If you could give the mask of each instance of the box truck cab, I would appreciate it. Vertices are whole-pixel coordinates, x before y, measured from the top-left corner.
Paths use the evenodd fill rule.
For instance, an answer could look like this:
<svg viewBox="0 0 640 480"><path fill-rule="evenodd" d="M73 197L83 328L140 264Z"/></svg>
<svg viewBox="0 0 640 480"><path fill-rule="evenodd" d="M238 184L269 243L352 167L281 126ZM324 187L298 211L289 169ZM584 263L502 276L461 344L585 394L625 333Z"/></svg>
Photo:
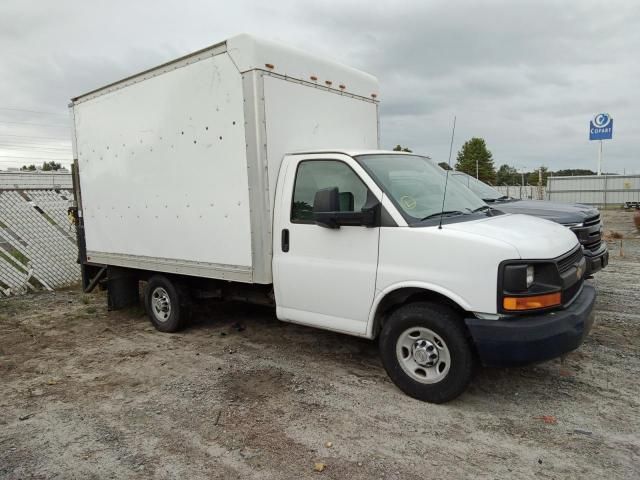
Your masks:
<svg viewBox="0 0 640 480"><path fill-rule="evenodd" d="M106 285L110 308L119 308L138 301L138 281L145 281L144 302L151 321L158 330L171 333L186 324L190 305L200 298L238 299L273 306L280 320L378 340L384 367L395 384L412 397L439 403L459 396L470 383L475 365L518 365L554 358L578 347L593 323L594 288L584 283L585 261L575 235L558 224L524 215L509 215L493 210L468 189L452 180L426 156L378 150L377 80L361 72L244 35L73 99L71 109L74 126L74 181L79 252L85 292L99 283Z"/></svg>

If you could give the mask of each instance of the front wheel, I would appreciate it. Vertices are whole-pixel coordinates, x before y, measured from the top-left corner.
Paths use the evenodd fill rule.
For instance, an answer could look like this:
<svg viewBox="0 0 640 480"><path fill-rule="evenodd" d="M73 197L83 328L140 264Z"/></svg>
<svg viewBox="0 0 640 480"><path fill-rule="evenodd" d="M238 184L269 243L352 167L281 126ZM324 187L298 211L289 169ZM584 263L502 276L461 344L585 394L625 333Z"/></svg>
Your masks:
<svg viewBox="0 0 640 480"><path fill-rule="evenodd" d="M442 403L452 400L465 391L472 379L474 367L473 352L459 315L454 310L438 304L427 302L420 302L402 306L392 313L385 323L379 338L380 349L383 365L391 379L403 392L414 398L433 403Z"/></svg>

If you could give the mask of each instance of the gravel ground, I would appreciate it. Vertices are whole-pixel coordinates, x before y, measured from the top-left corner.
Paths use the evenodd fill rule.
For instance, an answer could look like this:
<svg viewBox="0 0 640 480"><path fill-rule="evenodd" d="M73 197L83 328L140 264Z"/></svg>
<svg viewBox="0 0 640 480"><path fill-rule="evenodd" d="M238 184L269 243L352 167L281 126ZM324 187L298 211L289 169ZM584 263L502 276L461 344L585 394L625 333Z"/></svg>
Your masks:
<svg viewBox="0 0 640 480"><path fill-rule="evenodd" d="M632 229L630 212L607 211L605 228L624 234L621 257L618 239L611 242L611 264L594 279L599 292L597 323L583 346L563 359L518 369L481 369L468 392L447 405L430 405L406 397L388 380L379 360L376 343L276 321L272 310L242 305L218 304L201 311L192 325L180 334L160 334L151 327L140 309L107 313L104 293L83 295L78 289L0 300L0 478L370 478L401 479L448 478L639 478L640 474L640 320L639 312L640 238ZM326 465L322 472L314 472L316 462Z"/></svg>

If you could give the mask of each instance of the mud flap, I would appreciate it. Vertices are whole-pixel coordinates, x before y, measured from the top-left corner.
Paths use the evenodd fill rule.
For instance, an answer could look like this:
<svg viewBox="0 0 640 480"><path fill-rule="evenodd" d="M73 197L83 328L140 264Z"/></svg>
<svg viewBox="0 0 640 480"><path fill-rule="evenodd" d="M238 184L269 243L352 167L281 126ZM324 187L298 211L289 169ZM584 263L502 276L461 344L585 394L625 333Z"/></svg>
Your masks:
<svg viewBox="0 0 640 480"><path fill-rule="evenodd" d="M139 282L137 273L129 269L109 266L107 269L108 308L109 311L121 309L130 306L135 305L139 303Z"/></svg>

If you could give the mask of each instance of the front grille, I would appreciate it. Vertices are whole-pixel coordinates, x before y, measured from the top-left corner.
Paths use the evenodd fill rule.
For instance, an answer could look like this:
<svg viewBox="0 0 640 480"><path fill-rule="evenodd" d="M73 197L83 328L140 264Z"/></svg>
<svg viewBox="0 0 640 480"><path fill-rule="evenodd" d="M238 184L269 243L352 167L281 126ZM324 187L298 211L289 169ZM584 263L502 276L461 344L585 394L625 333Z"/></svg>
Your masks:
<svg viewBox="0 0 640 480"><path fill-rule="evenodd" d="M583 224L585 227L595 225L600 223L600 216L599 214L595 216L588 219L583 222Z"/></svg>
<svg viewBox="0 0 640 480"><path fill-rule="evenodd" d="M584 247L586 250L594 252L600 248L602 243L601 234L601 219L599 214L586 219L580 227L573 227L572 229L576 235L579 241Z"/></svg>
<svg viewBox="0 0 640 480"><path fill-rule="evenodd" d="M572 301L580 291L584 282L583 278L582 278L569 287L562 291L562 304L565 305Z"/></svg>
<svg viewBox="0 0 640 480"><path fill-rule="evenodd" d="M597 251L600 247L602 242L600 237L598 239L589 243L585 243L584 246L587 250L593 251Z"/></svg>
<svg viewBox="0 0 640 480"><path fill-rule="evenodd" d="M568 254L566 257L559 259L557 263L559 271L561 274L567 271L571 268L577 263L579 263L583 256L582 250L579 246L576 250Z"/></svg>

